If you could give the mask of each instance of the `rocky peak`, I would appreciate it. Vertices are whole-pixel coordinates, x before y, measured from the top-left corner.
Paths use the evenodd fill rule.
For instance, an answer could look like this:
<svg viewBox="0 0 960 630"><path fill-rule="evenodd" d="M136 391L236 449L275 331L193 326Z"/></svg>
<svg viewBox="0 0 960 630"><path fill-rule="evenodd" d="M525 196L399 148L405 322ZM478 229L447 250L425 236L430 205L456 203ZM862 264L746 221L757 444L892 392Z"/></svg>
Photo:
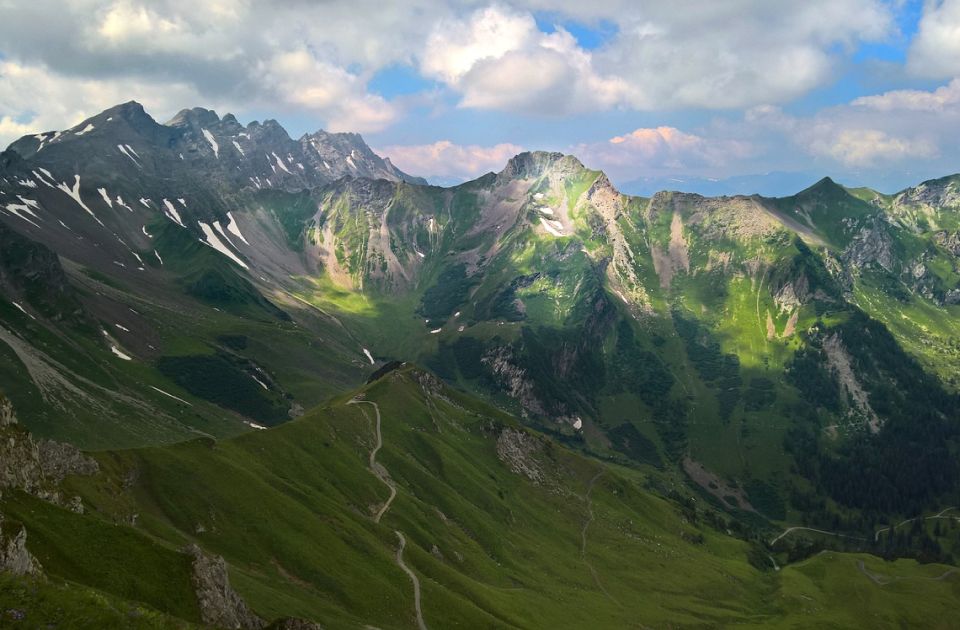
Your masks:
<svg viewBox="0 0 960 630"><path fill-rule="evenodd" d="M145 126L154 127L158 125L157 121L147 113L142 105L138 102L133 100L115 106L103 111L94 118L106 120L107 119L121 119L135 126L140 127Z"/></svg>
<svg viewBox="0 0 960 630"><path fill-rule="evenodd" d="M566 176L585 169L584 165L576 157L558 152L535 151L520 153L509 160L506 166L499 174L500 178L513 179L534 179L549 174L556 174L562 176Z"/></svg>
<svg viewBox="0 0 960 630"><path fill-rule="evenodd" d="M849 192L844 187L837 183L829 177L824 177L813 185L795 195L795 198L799 203L807 200L819 202L825 202L841 198L845 198L850 196Z"/></svg>
<svg viewBox="0 0 960 630"><path fill-rule="evenodd" d="M216 125L222 121L215 111L199 107L195 107L191 109L183 109L169 121L165 125L172 127L207 127Z"/></svg>

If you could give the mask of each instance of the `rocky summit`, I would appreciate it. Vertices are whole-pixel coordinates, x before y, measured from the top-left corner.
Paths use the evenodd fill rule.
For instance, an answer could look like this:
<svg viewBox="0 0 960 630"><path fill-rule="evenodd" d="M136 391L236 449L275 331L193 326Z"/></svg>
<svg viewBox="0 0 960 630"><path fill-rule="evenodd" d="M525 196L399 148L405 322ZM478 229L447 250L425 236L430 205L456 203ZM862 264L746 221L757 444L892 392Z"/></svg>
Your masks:
<svg viewBox="0 0 960 630"><path fill-rule="evenodd" d="M699 195L665 190L644 198L621 193L606 175L561 152L521 152L496 171L453 187L432 186L375 154L357 134L318 131L293 140L275 120L248 123L201 108L185 109L163 125L130 101L62 130L26 135L0 154L0 447L0 614L34 627L82 617L101 627L852 627L935 626L956 613L960 489L960 175L928 181L891 195L826 179L789 197Z"/></svg>

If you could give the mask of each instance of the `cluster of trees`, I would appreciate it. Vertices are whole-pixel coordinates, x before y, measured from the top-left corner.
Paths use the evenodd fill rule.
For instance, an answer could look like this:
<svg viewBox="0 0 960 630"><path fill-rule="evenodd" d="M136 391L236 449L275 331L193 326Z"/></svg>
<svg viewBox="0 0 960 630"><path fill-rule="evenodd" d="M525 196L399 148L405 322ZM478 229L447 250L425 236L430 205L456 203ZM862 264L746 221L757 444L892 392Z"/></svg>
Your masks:
<svg viewBox="0 0 960 630"><path fill-rule="evenodd" d="M957 396L948 393L909 356L900 347L885 326L856 311L845 322L811 336L813 346L828 335L839 334L858 379L868 394L871 407L883 423L882 430L875 434L862 430L832 449L821 441L819 426L803 425L807 422L817 423L815 411L801 411L785 445L793 454L799 472L809 479L817 490L844 505L864 511L868 517L876 518L886 514L916 514L933 505L960 497L960 410ZM798 353L787 373L812 406L831 412L834 418L843 418L848 403L842 399L826 368L822 351L815 347L808 351Z"/></svg>

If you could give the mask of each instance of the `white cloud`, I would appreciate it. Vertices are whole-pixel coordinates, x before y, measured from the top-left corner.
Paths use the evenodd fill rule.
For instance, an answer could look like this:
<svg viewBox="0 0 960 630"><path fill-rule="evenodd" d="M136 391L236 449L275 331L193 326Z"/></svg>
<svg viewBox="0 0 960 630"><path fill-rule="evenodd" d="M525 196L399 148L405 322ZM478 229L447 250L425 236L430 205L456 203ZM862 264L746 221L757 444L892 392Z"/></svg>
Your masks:
<svg viewBox="0 0 960 630"><path fill-rule="evenodd" d="M363 132L380 130L392 122L397 116L396 108L380 96L367 93L363 80L355 74L317 58L305 48L278 54L269 60L259 64L258 69L261 84L271 90L268 98L260 97L266 107L271 102L279 102L323 115L330 131L352 131Z"/></svg>
<svg viewBox="0 0 960 630"><path fill-rule="evenodd" d="M686 108L736 108L791 100L828 81L842 50L850 50L860 42L883 39L893 30L889 6L873 0L809 0L805 2L779 2L742 0L738 2L702 2L687 0L676 3L649 3L629 14L635 18L621 24L621 35L596 57L599 70L630 78L631 88L625 104L638 109Z"/></svg>
<svg viewBox="0 0 960 630"><path fill-rule="evenodd" d="M638 128L629 133L612 137L606 142L580 144L570 149L589 166L602 169L615 178L624 179L639 176L662 175L681 172L688 173L715 173L752 156L756 149L746 140L726 137L715 130L708 130L709 137L667 126L655 128Z"/></svg>
<svg viewBox="0 0 960 630"><path fill-rule="evenodd" d="M743 0L733 3L687 0L677 3L639 2L616 9L608 3L591 14L614 21L620 30L609 43L595 51L584 50L570 34L558 26L552 33L541 32L531 12L495 5L437 23L420 57L422 73L442 81L462 96L462 106L555 114L616 108L647 110L679 108L735 108L793 99L828 81L841 54L838 50L851 50L860 42L884 39L894 30L889 6L877 0L812 0L801 3L780 3L763 0ZM582 14L569 2L556 2L568 11ZM554 3L534 2L546 10Z"/></svg>
<svg viewBox="0 0 960 630"><path fill-rule="evenodd" d="M438 22L426 42L421 68L424 74L455 85L479 62L500 59L509 52L526 48L534 44L540 34L535 21L530 13L516 12L503 7L492 6L477 11L466 19L446 19Z"/></svg>
<svg viewBox="0 0 960 630"><path fill-rule="evenodd" d="M600 76L594 69L591 54L580 47L573 36L559 26L553 33L542 33L531 14L496 5L478 10L462 19L448 19L438 23L426 43L420 66L424 75L443 81L462 95L460 103L463 107L523 111L551 115L611 108L619 102L626 89L626 82L614 76Z"/></svg>
<svg viewBox="0 0 960 630"><path fill-rule="evenodd" d="M911 43L908 56L908 68L914 73L920 76L935 78L948 78L960 76L960 0L927 0L916 35Z"/></svg>
<svg viewBox="0 0 960 630"><path fill-rule="evenodd" d="M501 170L510 158L523 151L523 148L515 144L503 143L487 147L475 145L458 145L448 140L441 140L430 144L418 145L398 145L383 147L377 152L390 158L392 162L404 171L421 174L431 177L466 180L474 178L488 172Z"/></svg>
<svg viewBox="0 0 960 630"><path fill-rule="evenodd" d="M882 111L915 111L940 112L950 108L960 106L960 79L955 79L948 84L933 91L913 90L896 90L877 95L859 97L853 101L851 105Z"/></svg>
<svg viewBox="0 0 960 630"><path fill-rule="evenodd" d="M884 131L876 129L846 129L815 134L808 143L808 148L812 153L833 158L845 166L858 167L873 166L881 162L888 162L914 158L930 158L938 155L938 148L932 140L920 137L909 138L892 136Z"/></svg>

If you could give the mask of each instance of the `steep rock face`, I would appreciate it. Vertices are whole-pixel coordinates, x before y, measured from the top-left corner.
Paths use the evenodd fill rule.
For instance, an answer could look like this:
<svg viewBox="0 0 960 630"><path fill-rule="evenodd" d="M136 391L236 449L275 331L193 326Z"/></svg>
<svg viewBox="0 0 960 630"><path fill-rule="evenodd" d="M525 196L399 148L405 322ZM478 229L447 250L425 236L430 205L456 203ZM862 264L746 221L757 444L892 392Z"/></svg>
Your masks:
<svg viewBox="0 0 960 630"><path fill-rule="evenodd" d="M42 570L40 563L33 557L26 547L27 533L24 527L5 522L1 513L0 516L0 571L14 574L19 576L40 574Z"/></svg>
<svg viewBox="0 0 960 630"><path fill-rule="evenodd" d="M583 164L575 157L557 152L534 151L521 153L509 160L505 168L497 175L500 180L527 179L536 179L548 175L558 180L573 174L584 169Z"/></svg>
<svg viewBox="0 0 960 630"><path fill-rule="evenodd" d="M79 324L91 324L81 303L69 282L57 255L47 247L19 234L4 224L0 222L0 287L9 295L18 297L28 309L56 321L68 321Z"/></svg>
<svg viewBox="0 0 960 630"><path fill-rule="evenodd" d="M217 627L246 630L258 630L267 626L266 622L252 612L242 598L234 591L229 582L226 563L221 556L209 556L202 551L199 546L192 544L183 551L193 558L193 573L192 578L203 623Z"/></svg>
<svg viewBox="0 0 960 630"><path fill-rule="evenodd" d="M528 375L526 370L517 365L512 348L508 346L501 346L491 350L481 359L481 363L488 369L496 381L508 396L518 401L524 410L535 415L543 415L547 412L535 394L535 385Z"/></svg>
<svg viewBox="0 0 960 630"><path fill-rule="evenodd" d="M893 271L896 264L895 256L893 250L893 241L887 230L881 226L874 224L863 228L854 235L850 243L844 251L842 257L845 264L848 268L857 269L875 263L887 271Z"/></svg>
<svg viewBox="0 0 960 630"><path fill-rule="evenodd" d="M607 268L608 276L619 289L626 300L635 304L648 315L651 311L649 295L637 273L640 263L639 256L634 251L620 224L624 220L627 200L613 186L606 175L600 175L587 192L586 200L602 219L603 233L612 250L611 264Z"/></svg>
<svg viewBox="0 0 960 630"><path fill-rule="evenodd" d="M93 475L100 471L95 460L85 455L72 445L46 440L35 441L32 436L18 425L12 406L6 399L0 396L0 489L18 489L57 504L63 504L58 487L66 475ZM76 505L75 501L70 504L73 510Z"/></svg>
<svg viewBox="0 0 960 630"><path fill-rule="evenodd" d="M374 153L358 133L332 133L321 130L311 134L306 134L298 140L309 163L316 171L325 173L334 180L346 175L426 185L426 180L406 174L392 164L389 158L382 158Z"/></svg>
<svg viewBox="0 0 960 630"><path fill-rule="evenodd" d="M924 219L928 227L936 228L942 209L960 209L960 177L952 176L924 182L917 186L905 190L895 196L891 204L890 214L899 222L905 226L915 229L920 229L919 219Z"/></svg>

